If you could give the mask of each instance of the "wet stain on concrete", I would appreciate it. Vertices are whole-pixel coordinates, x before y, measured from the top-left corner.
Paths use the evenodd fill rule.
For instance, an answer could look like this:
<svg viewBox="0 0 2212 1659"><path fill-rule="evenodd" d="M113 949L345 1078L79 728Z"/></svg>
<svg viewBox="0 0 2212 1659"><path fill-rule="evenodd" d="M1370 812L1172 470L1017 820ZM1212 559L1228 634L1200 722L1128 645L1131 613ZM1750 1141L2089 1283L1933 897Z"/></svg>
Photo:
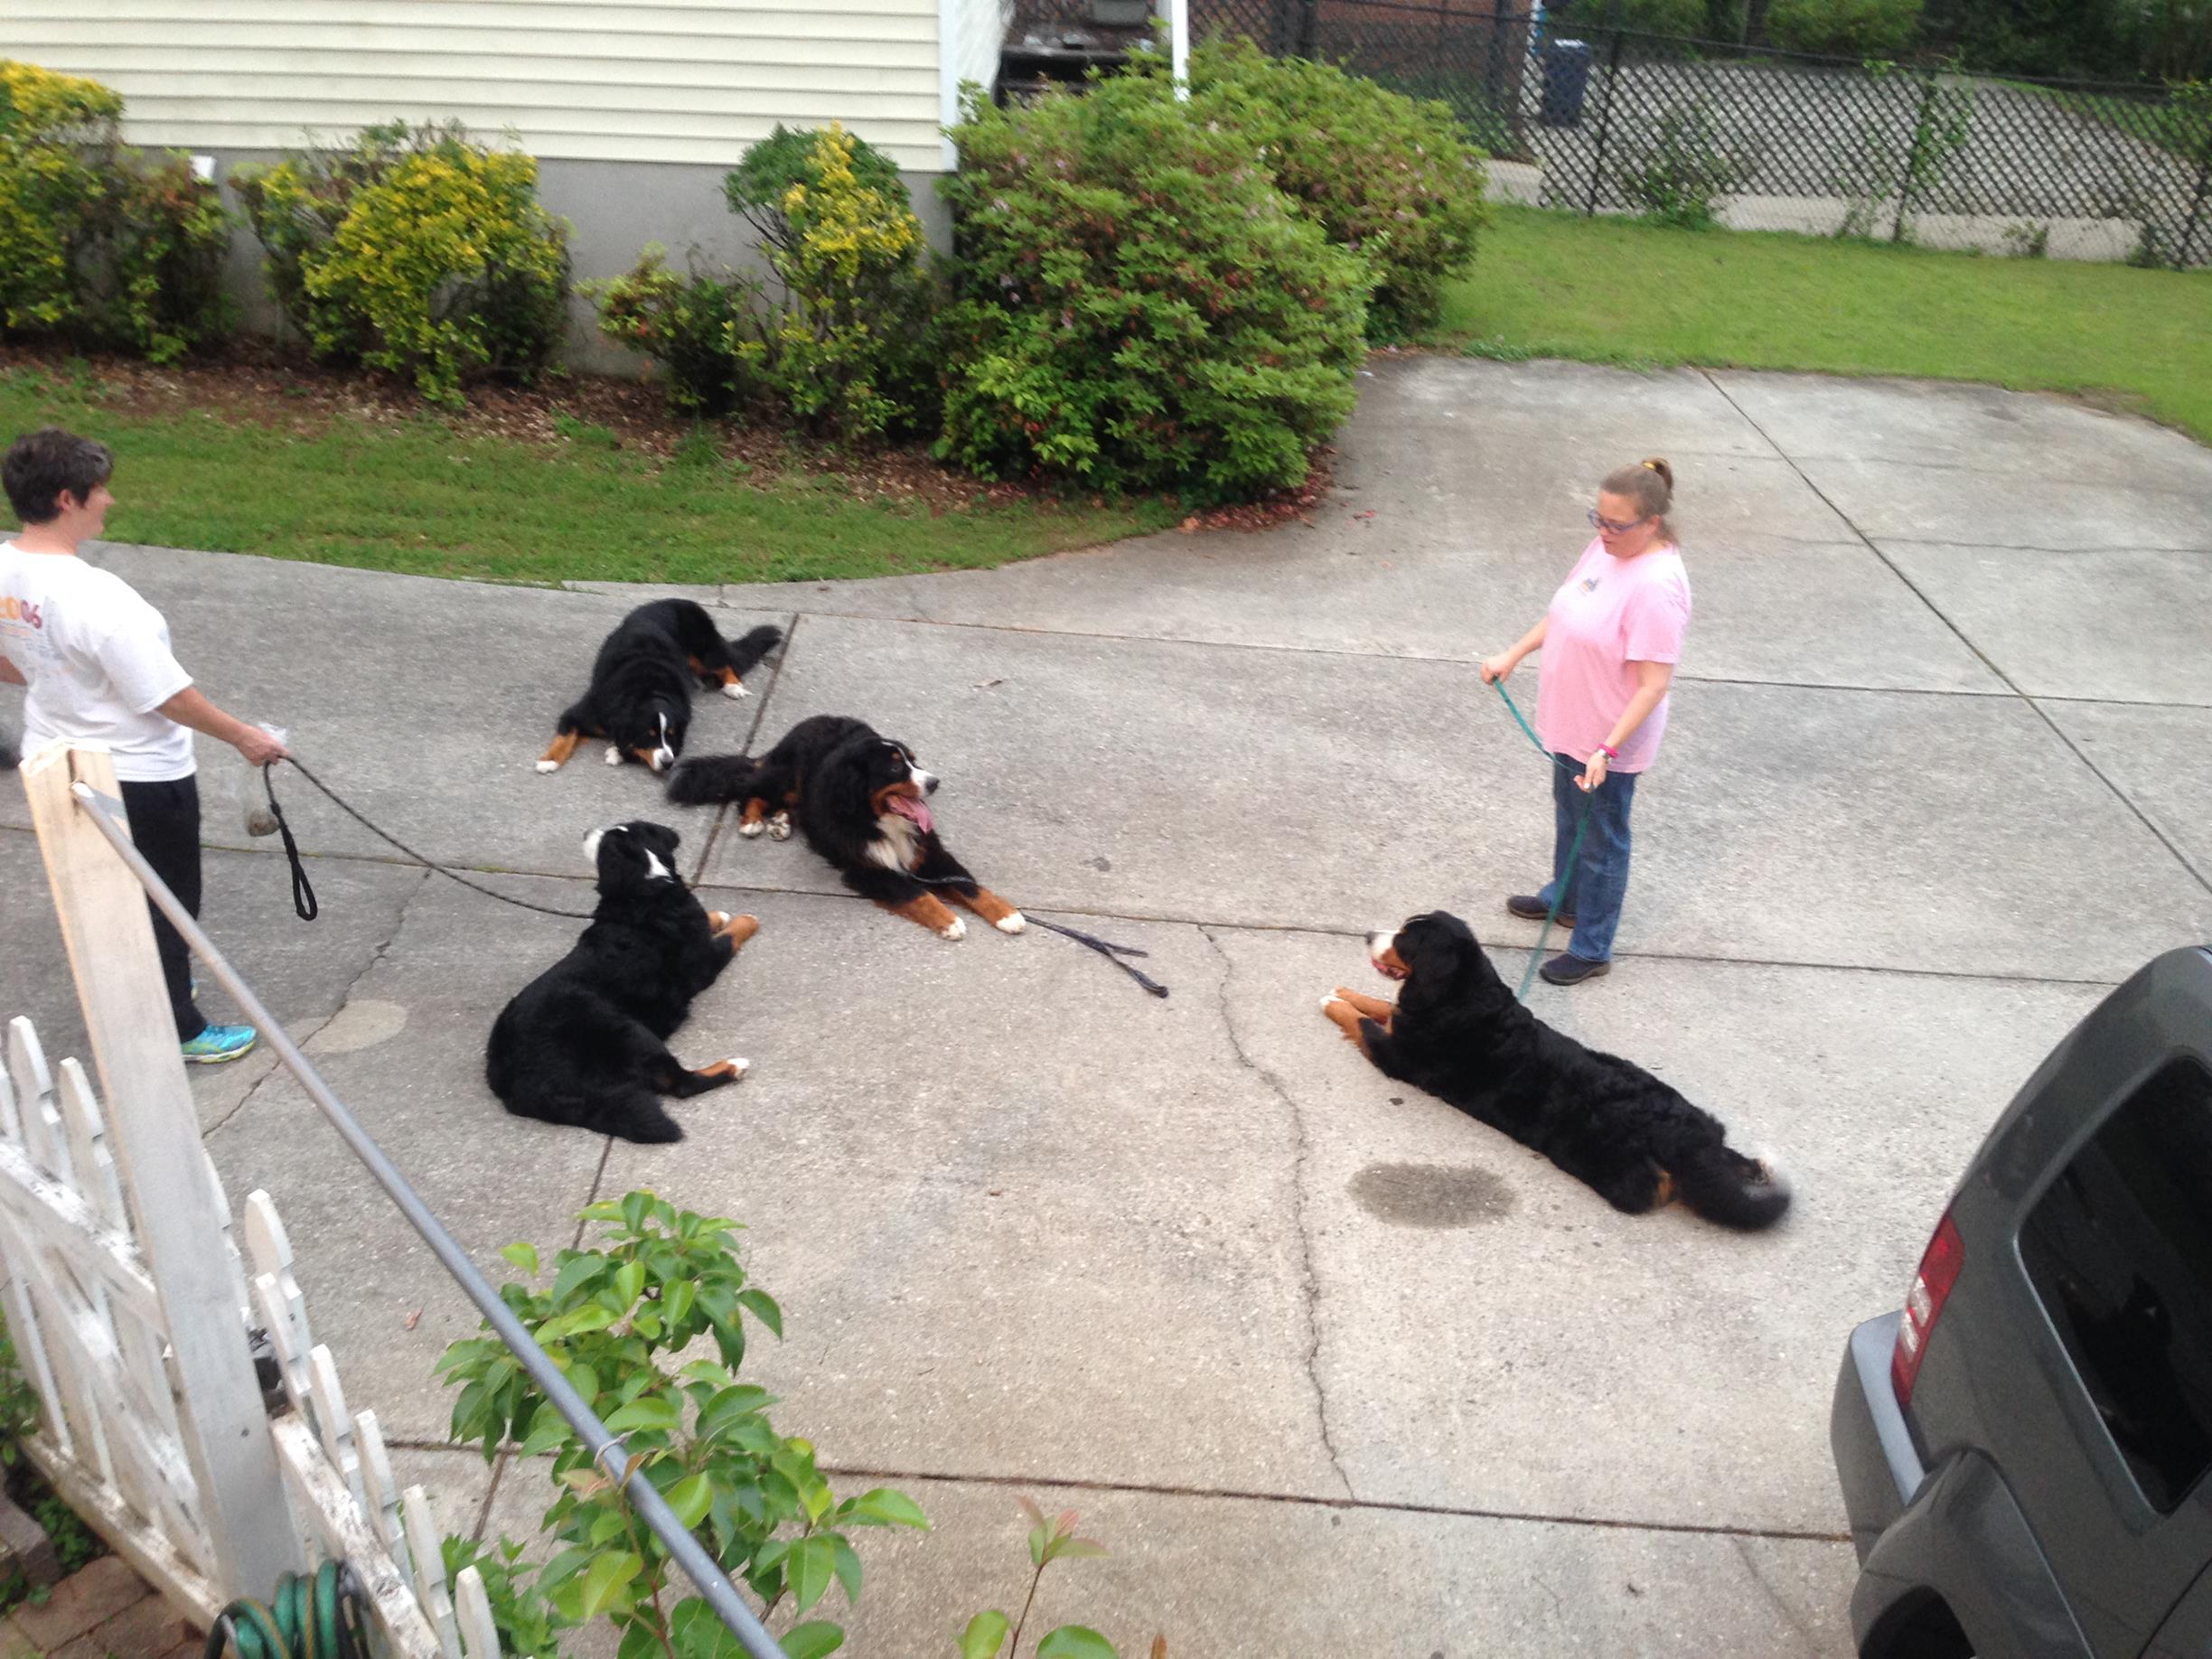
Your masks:
<svg viewBox="0 0 2212 1659"><path fill-rule="evenodd" d="M1376 1218L1398 1225L1426 1228L1467 1227L1502 1219L1517 1206L1517 1197L1509 1185L1499 1176L1480 1167L1391 1163L1370 1165L1354 1176L1347 1188L1356 1203Z"/></svg>

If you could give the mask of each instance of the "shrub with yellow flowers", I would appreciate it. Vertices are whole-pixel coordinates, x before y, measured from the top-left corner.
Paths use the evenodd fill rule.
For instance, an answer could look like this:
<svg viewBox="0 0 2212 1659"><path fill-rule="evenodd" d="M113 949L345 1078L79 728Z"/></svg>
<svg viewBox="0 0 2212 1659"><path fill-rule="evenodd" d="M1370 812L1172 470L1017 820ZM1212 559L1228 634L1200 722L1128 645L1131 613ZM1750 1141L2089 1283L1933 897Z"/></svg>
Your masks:
<svg viewBox="0 0 2212 1659"><path fill-rule="evenodd" d="M266 251L265 269L287 317L318 357L360 362L405 376L431 401L458 403L464 381L481 373L529 380L548 363L562 337L569 267L567 224L546 211L537 198L537 164L529 155L479 144L457 125L393 125L367 127L347 150L291 156L270 167L239 169L232 177Z"/></svg>
<svg viewBox="0 0 2212 1659"><path fill-rule="evenodd" d="M0 61L0 333L61 339L80 347L129 351L164 363L214 338L229 325L229 309L219 279L230 227L214 184L195 175L182 155L149 156L120 141L121 96L98 83L14 61Z"/></svg>

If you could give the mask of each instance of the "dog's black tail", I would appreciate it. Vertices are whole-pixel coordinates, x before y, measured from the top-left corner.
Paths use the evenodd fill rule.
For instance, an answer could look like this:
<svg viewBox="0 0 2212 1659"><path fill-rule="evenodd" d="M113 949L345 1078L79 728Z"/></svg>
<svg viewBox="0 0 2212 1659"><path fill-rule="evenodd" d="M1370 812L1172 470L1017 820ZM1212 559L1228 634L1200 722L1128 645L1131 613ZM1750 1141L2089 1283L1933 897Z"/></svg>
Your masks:
<svg viewBox="0 0 2212 1659"><path fill-rule="evenodd" d="M670 774L665 788L668 800L680 804L710 804L745 800L760 768L757 760L737 755L708 755L683 759Z"/></svg>
<svg viewBox="0 0 2212 1659"><path fill-rule="evenodd" d="M783 635L782 629L773 624L764 624L755 628L740 638L725 642L736 672L742 676L761 662L782 642Z"/></svg>
<svg viewBox="0 0 2212 1659"><path fill-rule="evenodd" d="M1791 1204L1791 1192L1786 1180L1772 1165L1746 1157L1716 1139L1692 1151L1669 1167L1683 1202L1698 1215L1720 1224L1744 1231L1762 1230L1779 1221Z"/></svg>

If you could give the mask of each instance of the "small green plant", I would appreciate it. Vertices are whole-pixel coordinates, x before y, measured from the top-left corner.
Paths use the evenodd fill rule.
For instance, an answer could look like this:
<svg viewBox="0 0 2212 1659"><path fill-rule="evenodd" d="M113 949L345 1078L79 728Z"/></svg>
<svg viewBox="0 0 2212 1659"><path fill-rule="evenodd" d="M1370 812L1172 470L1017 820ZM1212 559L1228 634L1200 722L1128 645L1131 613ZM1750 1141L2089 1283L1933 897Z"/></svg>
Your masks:
<svg viewBox="0 0 2212 1659"><path fill-rule="evenodd" d="M1748 161L1729 145L1708 99L1699 97L1670 106L1658 118L1650 145L1617 175L1625 196L1655 222L1683 229L1706 230L1715 225L1720 199L1739 190L1753 170Z"/></svg>
<svg viewBox="0 0 2212 1659"><path fill-rule="evenodd" d="M1319 221L1332 242L1366 256L1375 280L1366 318L1370 339L1401 340L1435 323L1445 285L1472 267L1478 233L1489 220L1483 155L1464 136L1451 107L1411 98L1327 63L1267 56L1249 41L1203 45L1192 53L1190 114L1197 121L1219 121L1244 134L1264 161L1279 189ZM1164 76L1167 66L1155 56L1147 62L1148 72Z"/></svg>
<svg viewBox="0 0 2212 1659"><path fill-rule="evenodd" d="M2034 259L2047 258L2052 226L2049 222L2023 221L2008 227L2003 237L2006 248L2013 257Z"/></svg>
<svg viewBox="0 0 2212 1659"><path fill-rule="evenodd" d="M1916 73L1918 84L1907 89L1913 100L1912 122L1901 152L1896 145L1894 123L1878 117L1862 125L1845 170L1846 211L1837 235L1847 238L1872 238L1884 212L1894 212L1889 240L1904 245L1915 239L1911 214L1926 202L1971 139L1976 97L1975 83L1952 62ZM1896 62L1872 59L1863 66L1878 84L1907 80Z"/></svg>
<svg viewBox="0 0 2212 1659"><path fill-rule="evenodd" d="M726 415L747 401L758 389L749 365L741 362L735 342L759 300L759 284L738 272L703 270L695 258L687 276L667 267L667 248L658 243L646 246L636 267L621 276L578 285L578 292L595 304L602 333L646 355L667 374L670 403L682 412L708 417Z"/></svg>
<svg viewBox="0 0 2212 1659"><path fill-rule="evenodd" d="M763 320L734 317L725 334L733 356L776 390L802 425L853 442L876 440L917 425L932 401L928 367L933 284L923 262L924 235L896 173L886 159L835 124L816 133L778 129L725 179L727 200L762 231L764 254L782 289L781 304Z"/></svg>
<svg viewBox="0 0 2212 1659"><path fill-rule="evenodd" d="M567 227L539 204L534 158L476 143L458 126L392 124L364 128L350 148L289 157L271 166L235 168L231 177L266 251L265 270L288 318L319 357L358 361L406 376L430 402L458 404L464 380L481 372L531 380L548 364L564 333L569 264Z"/></svg>
<svg viewBox="0 0 2212 1659"><path fill-rule="evenodd" d="M1916 116L1911 139L1904 163L1899 205L1891 239L1902 243L1912 239L1909 214L1917 205L1926 202L1964 150L1971 136L1976 98L1975 81L1959 73L1955 64L1930 71Z"/></svg>
<svg viewBox="0 0 2212 1659"><path fill-rule="evenodd" d="M1045 1570L1056 1560L1104 1556L1108 1552L1102 1544L1075 1535L1078 1514L1070 1509L1049 1520L1034 1501L1025 1496L1017 1500L1024 1517L1030 1523L1026 1542L1033 1571L1019 1617L1010 1622L1003 1611L994 1608L974 1616L956 1637L961 1659L1019 1659L1024 1633ZM1118 1651L1102 1635L1088 1626L1061 1626L1041 1638L1034 1651L1035 1659L1118 1659ZM1157 1636L1150 1649L1154 1659L1166 1659L1166 1637Z"/></svg>
<svg viewBox="0 0 2212 1659"><path fill-rule="evenodd" d="M854 1602L861 1592L862 1565L848 1532L869 1526L927 1527L913 1500L888 1487L839 1500L818 1470L811 1443L776 1432L766 1415L774 1398L736 1378L745 1352L747 1318L781 1336L781 1309L748 1279L736 1253L737 1223L679 1210L647 1191L583 1211L601 1230L595 1248L560 1251L542 1288L511 1281L501 1297L627 1448L631 1470L641 1470L726 1570L761 1598L764 1618L785 1609L803 1618L835 1584ZM618 1629L625 1658L720 1659L729 1651L725 1629L703 1599L676 1591L665 1547L637 1518L621 1491L495 1336L453 1343L438 1369L460 1392L451 1412L454 1438L481 1443L488 1461L510 1443L528 1457L549 1453L554 1497L543 1526L563 1546L521 1591L513 1556L501 1551L511 1621L549 1631L606 1618ZM792 1626L781 1638L792 1659L818 1659L843 1644L840 1627L819 1617ZM527 1276L540 1278L539 1252L525 1242L503 1252ZM694 1343L709 1341L717 1357L677 1361Z"/></svg>
<svg viewBox="0 0 2212 1659"><path fill-rule="evenodd" d="M37 1393L22 1373L18 1358L5 1317L0 1317L0 1467L12 1472L23 1463L20 1441L37 1429L42 1409Z"/></svg>
<svg viewBox="0 0 2212 1659"><path fill-rule="evenodd" d="M35 1391L23 1375L5 1318L0 1317L0 1467L11 1495L50 1537L62 1577L108 1551L106 1545L48 1486L23 1457L21 1441L38 1428L42 1408ZM18 1570L0 1578L0 1612L25 1601L42 1603L49 1593L45 1586L31 1586Z"/></svg>
<svg viewBox="0 0 2212 1659"><path fill-rule="evenodd" d="M456 1535L444 1539L441 1556L449 1584L466 1568L475 1567L485 1587L487 1602L499 1635L501 1654L539 1659L560 1659L561 1634L575 1627L556 1610L533 1580L530 1569L522 1562L522 1546L503 1537L495 1549Z"/></svg>

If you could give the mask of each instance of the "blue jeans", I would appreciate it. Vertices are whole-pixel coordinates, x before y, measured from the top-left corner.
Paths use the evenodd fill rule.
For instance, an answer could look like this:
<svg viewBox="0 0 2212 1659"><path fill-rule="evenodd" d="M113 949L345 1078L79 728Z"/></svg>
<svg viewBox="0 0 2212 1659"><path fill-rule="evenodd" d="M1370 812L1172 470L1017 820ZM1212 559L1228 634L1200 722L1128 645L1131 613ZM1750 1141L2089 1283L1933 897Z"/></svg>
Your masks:
<svg viewBox="0 0 2212 1659"><path fill-rule="evenodd" d="M1574 867L1571 888L1562 896L1560 907L1575 917L1576 923L1568 948L1572 955L1591 961L1608 961L1627 884L1631 845L1630 815L1638 773L1609 773L1596 792L1584 792L1575 782L1584 770L1582 764L1564 754L1555 755L1552 778L1556 830L1551 877L1537 896L1548 905L1553 901L1585 807L1589 814Z"/></svg>

